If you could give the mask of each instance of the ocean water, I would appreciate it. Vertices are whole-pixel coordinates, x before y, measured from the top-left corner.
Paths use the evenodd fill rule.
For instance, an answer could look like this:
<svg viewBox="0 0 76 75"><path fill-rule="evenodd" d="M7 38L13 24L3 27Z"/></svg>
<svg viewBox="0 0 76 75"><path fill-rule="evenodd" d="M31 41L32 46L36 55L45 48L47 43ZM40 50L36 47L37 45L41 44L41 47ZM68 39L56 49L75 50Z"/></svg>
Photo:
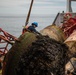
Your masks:
<svg viewBox="0 0 76 75"><path fill-rule="evenodd" d="M0 28L1 28L6 31L15 36L18 37L21 35L24 24L25 26L26 16L0 16ZM30 16L29 23L30 26L32 22L38 22L39 25L36 29L39 31L46 27L47 26L51 25L54 19L55 19L55 15L51 15L53 14L49 15L34 15Z"/></svg>

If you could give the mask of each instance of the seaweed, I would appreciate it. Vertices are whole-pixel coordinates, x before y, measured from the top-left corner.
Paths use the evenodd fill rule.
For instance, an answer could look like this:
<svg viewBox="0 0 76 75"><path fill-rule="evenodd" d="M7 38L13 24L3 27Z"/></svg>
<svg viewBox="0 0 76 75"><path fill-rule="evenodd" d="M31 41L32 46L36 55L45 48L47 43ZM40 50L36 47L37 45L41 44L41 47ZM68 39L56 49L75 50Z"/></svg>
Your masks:
<svg viewBox="0 0 76 75"><path fill-rule="evenodd" d="M64 75L65 73L65 65L69 59L68 55L68 51L69 51L67 46L63 43L57 41L48 37L49 36L38 36L36 41L31 44L33 45L27 48L27 52L24 52L21 56L17 66L15 67L16 73L18 75L53 75L51 74L56 75Z"/></svg>

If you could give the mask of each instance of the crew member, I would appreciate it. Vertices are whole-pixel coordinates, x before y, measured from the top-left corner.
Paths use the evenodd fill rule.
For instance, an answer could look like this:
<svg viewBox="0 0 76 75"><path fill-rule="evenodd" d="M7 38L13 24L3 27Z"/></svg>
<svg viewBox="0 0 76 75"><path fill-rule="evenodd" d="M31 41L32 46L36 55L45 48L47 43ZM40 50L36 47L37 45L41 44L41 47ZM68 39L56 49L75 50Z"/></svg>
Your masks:
<svg viewBox="0 0 76 75"><path fill-rule="evenodd" d="M22 34L23 34L28 31L30 32L34 32L35 33L40 34L36 29L37 26L38 28L38 23L36 22L34 22L30 25L32 26L27 26L29 25L25 26L25 27L22 32Z"/></svg>

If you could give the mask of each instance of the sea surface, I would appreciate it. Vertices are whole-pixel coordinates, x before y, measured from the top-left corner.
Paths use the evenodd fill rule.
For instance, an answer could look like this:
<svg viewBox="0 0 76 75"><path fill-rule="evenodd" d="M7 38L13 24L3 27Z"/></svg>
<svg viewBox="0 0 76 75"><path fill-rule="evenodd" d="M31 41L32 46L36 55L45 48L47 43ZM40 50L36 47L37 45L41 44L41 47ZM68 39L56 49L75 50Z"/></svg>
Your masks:
<svg viewBox="0 0 76 75"><path fill-rule="evenodd" d="M0 16L0 28L1 28L6 31L15 36L18 37L20 36L22 32L23 26L25 26L26 16ZM37 30L39 31L46 27L47 26L48 26L52 24L54 20L56 15L51 15L53 14L49 15L31 15L29 21L28 25L29 24L30 26L32 22L38 22L39 26L38 24Z"/></svg>
<svg viewBox="0 0 76 75"><path fill-rule="evenodd" d="M24 16L18 15L20 16L0 16L0 28L1 28L7 32L18 38L22 33L23 26L25 26L26 18L28 16ZM37 29L36 27L37 31L39 31L50 25L52 25L52 24L54 20L56 15L51 15L53 14L49 15L31 15L29 21L28 25L31 25L32 22L38 22L38 26ZM5 47L6 45L6 43L2 43L1 45L0 43L0 47ZM7 48L9 51L12 46L9 44ZM5 52L4 51L3 48L1 51Z"/></svg>

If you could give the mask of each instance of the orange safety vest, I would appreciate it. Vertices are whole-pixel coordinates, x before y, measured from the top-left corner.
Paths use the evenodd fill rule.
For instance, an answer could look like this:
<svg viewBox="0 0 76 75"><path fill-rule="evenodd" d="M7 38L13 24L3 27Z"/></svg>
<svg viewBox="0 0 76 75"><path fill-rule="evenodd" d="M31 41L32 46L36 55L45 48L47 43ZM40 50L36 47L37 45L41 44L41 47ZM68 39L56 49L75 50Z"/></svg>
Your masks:
<svg viewBox="0 0 76 75"><path fill-rule="evenodd" d="M25 31L26 33L29 26L28 25L24 27L22 31L22 35L23 33L24 35Z"/></svg>

